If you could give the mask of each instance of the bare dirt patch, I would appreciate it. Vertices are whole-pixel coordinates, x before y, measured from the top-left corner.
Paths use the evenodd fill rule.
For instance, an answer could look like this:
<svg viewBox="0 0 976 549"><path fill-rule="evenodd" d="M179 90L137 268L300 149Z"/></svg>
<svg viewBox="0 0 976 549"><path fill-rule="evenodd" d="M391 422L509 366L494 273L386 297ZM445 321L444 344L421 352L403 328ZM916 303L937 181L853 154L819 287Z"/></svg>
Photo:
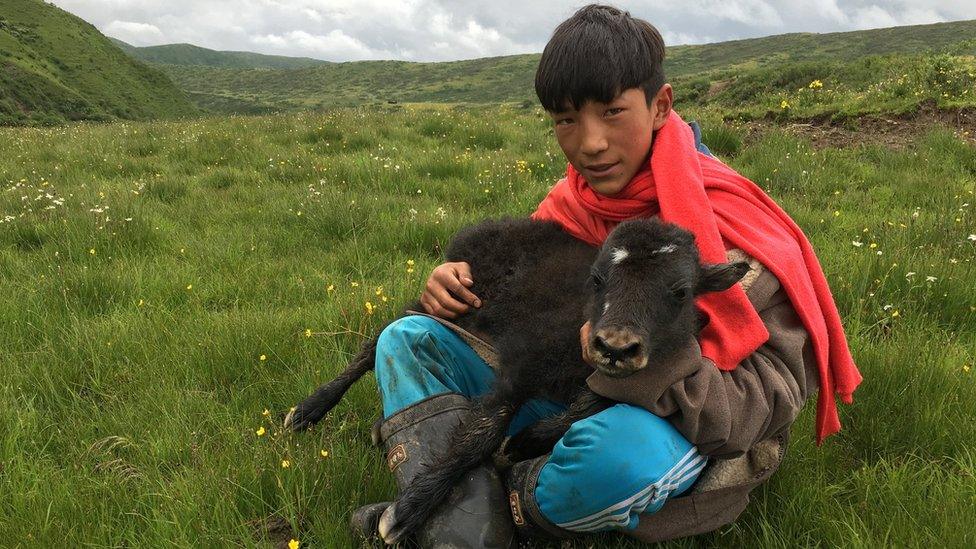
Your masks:
<svg viewBox="0 0 976 549"><path fill-rule="evenodd" d="M892 148L901 149L913 144L921 135L936 128L949 128L956 136L976 146L976 108L940 109L931 104L922 104L916 112L888 116L882 115L867 115L838 122L828 119L815 119L804 122L780 123L767 120L758 120L745 124L748 141L754 140L767 130L774 127L810 140L815 148L845 148L863 144L872 145L881 145Z"/></svg>

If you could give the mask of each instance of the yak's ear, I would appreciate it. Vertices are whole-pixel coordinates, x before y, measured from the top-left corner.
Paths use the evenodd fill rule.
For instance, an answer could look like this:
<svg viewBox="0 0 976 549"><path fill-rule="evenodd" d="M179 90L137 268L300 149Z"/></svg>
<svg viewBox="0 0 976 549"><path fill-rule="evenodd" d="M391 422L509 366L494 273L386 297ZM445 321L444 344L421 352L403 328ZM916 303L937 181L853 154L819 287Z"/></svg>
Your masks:
<svg viewBox="0 0 976 549"><path fill-rule="evenodd" d="M696 295L712 292L726 290L741 279L750 269L748 262L733 262L735 263L709 264L702 266L702 275L696 288Z"/></svg>

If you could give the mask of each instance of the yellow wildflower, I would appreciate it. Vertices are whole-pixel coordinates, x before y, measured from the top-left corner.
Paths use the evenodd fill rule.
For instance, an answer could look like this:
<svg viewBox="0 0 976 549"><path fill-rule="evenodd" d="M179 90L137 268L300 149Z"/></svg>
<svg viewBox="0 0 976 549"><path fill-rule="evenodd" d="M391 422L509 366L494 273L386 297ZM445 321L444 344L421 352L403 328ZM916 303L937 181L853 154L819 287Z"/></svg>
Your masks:
<svg viewBox="0 0 976 549"><path fill-rule="evenodd" d="M260 361L265 361L267 358L265 354L261 354L259 358Z"/></svg>
<svg viewBox="0 0 976 549"><path fill-rule="evenodd" d="M89 251L90 255L95 255L96 252L94 248L91 248Z"/></svg>
<svg viewBox="0 0 976 549"><path fill-rule="evenodd" d="M354 287L358 287L359 285L359 283L357 282L351 282L351 286Z"/></svg>
<svg viewBox="0 0 976 549"><path fill-rule="evenodd" d="M334 284L330 284L327 288L327 291L330 292L334 291L335 287Z"/></svg>
<svg viewBox="0 0 976 549"><path fill-rule="evenodd" d="M413 266L415 264L414 260L410 259L406 261L408 266Z"/></svg>
<svg viewBox="0 0 976 549"><path fill-rule="evenodd" d="M383 291L383 290L382 286L376 288L375 295L379 296L382 295Z"/></svg>
<svg viewBox="0 0 976 549"><path fill-rule="evenodd" d="M312 332L311 329L307 328L304 332L305 337L307 337L307 338L312 336Z"/></svg>
<svg viewBox="0 0 976 549"><path fill-rule="evenodd" d="M790 108L790 104L787 100L783 99L780 105L781 109L785 109L783 110Z"/></svg>
<svg viewBox="0 0 976 549"><path fill-rule="evenodd" d="M290 465L290 461L286 459L281 461L281 467L284 468L289 468L291 464Z"/></svg>
<svg viewBox="0 0 976 549"><path fill-rule="evenodd" d="M291 538L288 544L289 549L299 549L300 545L300 541Z"/></svg>
<svg viewBox="0 0 976 549"><path fill-rule="evenodd" d="M142 306L144 303L144 302L141 298L138 303L138 306Z"/></svg>
<svg viewBox="0 0 976 549"><path fill-rule="evenodd" d="M188 284L186 288L187 290L191 290L192 288L192 284Z"/></svg>
<svg viewBox="0 0 976 549"><path fill-rule="evenodd" d="M373 314L374 309L374 305L370 302L369 301L365 302L365 307L367 314Z"/></svg>
<svg viewBox="0 0 976 549"><path fill-rule="evenodd" d="M262 416L266 416L264 417L270 416L270 411L266 408L265 408L262 413Z"/></svg>
<svg viewBox="0 0 976 549"><path fill-rule="evenodd" d="M329 452L328 451L323 449L324 450L320 450L320 453L321 457L326 458L329 456Z"/></svg>
<svg viewBox="0 0 976 549"><path fill-rule="evenodd" d="M900 316L900 312L898 310L894 310L891 315L894 319L894 317L898 317Z"/></svg>
<svg viewBox="0 0 976 549"><path fill-rule="evenodd" d="M818 89L823 87L823 83L818 79L814 79L809 85L809 89Z"/></svg>
<svg viewBox="0 0 976 549"><path fill-rule="evenodd" d="M257 436L261 436L265 435L266 431L265 427L264 426L260 426L255 432Z"/></svg>

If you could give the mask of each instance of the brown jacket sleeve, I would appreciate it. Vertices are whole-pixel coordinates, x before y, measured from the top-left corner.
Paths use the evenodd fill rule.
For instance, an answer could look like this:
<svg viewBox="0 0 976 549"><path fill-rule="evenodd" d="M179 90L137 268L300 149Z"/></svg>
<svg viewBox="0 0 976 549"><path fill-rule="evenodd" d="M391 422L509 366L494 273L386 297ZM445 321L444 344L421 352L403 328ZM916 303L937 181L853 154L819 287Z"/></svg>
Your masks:
<svg viewBox="0 0 976 549"><path fill-rule="evenodd" d="M818 387L818 377L813 353L808 334L776 277L752 260L753 269L743 281L743 287L749 281L746 293L770 333L769 340L731 371L721 371L709 359L702 357L698 342L693 338L672 362L659 368L648 368L626 378L611 378L595 371L588 379L588 385L595 392L611 399L640 406L668 420L704 454L722 458L731 458L742 454L755 444L789 428L806 400Z"/></svg>

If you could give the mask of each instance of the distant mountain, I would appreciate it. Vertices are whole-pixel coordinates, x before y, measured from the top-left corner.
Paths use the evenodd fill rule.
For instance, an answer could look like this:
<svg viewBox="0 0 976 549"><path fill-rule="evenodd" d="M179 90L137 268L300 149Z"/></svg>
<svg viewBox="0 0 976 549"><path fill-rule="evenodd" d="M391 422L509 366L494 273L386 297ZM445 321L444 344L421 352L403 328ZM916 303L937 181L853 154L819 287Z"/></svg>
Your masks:
<svg viewBox="0 0 976 549"><path fill-rule="evenodd" d="M219 51L200 47L189 44L173 44L144 47L137 47L115 38L109 38L118 46L135 58L152 63L223 68L254 69L295 69L330 64L330 62L311 58L279 56L237 51Z"/></svg>
<svg viewBox="0 0 976 549"><path fill-rule="evenodd" d="M1 0L0 5L0 124L43 124L85 119L106 120L115 118L142 119L190 115L198 112L177 87L159 70L135 60L120 50L90 24L52 5L39 0Z"/></svg>
<svg viewBox="0 0 976 549"><path fill-rule="evenodd" d="M327 64L291 70L243 69L180 65L158 65L201 107L212 111L249 113L395 102L467 102L472 103L535 102L533 80L539 53L439 63L418 63L398 61L369 61ZM829 71L832 65L872 55L893 54L917 54L954 48L970 55L976 51L976 20L828 34L790 34L702 45L668 47L665 65L666 76L673 82L693 83L700 95L709 89L709 80L721 80L726 83L757 69L814 63Z"/></svg>
<svg viewBox="0 0 976 549"><path fill-rule="evenodd" d="M733 68L738 65L753 67L788 61L847 61L865 56L898 53L923 53L939 50L958 43L976 38L976 20L833 33L795 33L701 45L668 47L666 63L666 71L669 77L687 76L704 71Z"/></svg>

